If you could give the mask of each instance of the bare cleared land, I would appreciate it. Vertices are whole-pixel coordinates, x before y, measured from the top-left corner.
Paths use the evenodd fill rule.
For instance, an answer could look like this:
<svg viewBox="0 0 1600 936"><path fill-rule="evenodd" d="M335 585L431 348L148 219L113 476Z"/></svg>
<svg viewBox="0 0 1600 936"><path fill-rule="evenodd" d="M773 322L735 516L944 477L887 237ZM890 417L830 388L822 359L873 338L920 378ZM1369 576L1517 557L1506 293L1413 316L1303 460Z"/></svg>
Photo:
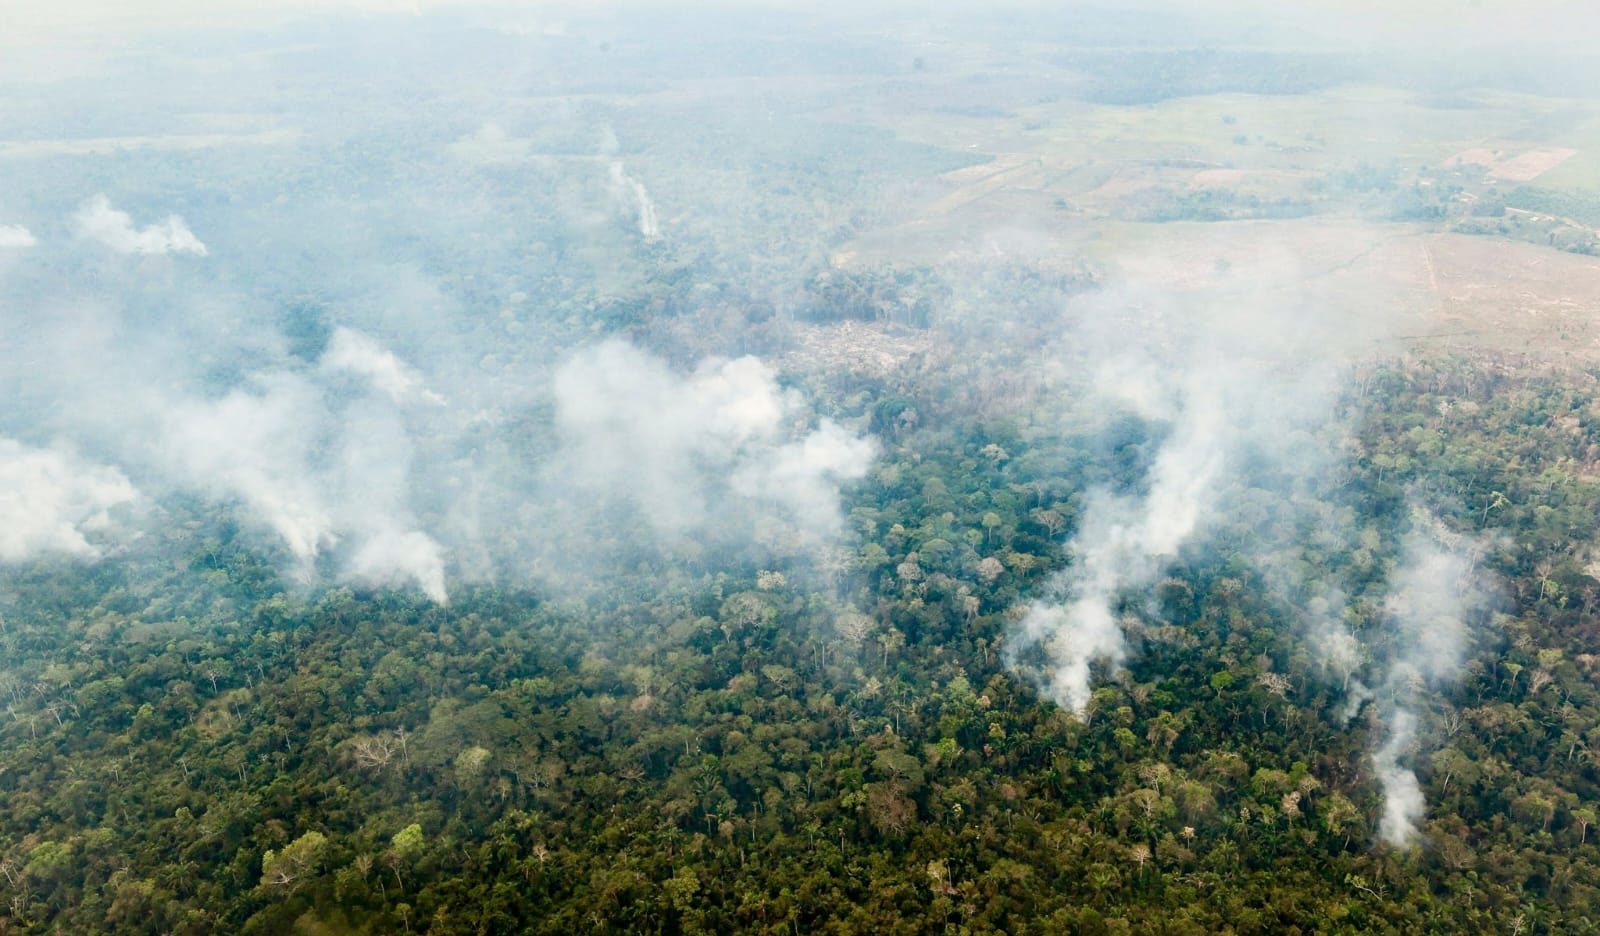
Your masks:
<svg viewBox="0 0 1600 936"><path fill-rule="evenodd" d="M1359 88L1296 96L1209 95L1132 108L1056 101L1002 119L987 116L979 120L925 112L871 112L870 96L858 107L902 136L952 148L979 147L996 155L989 162L942 175L936 192L877 229L865 232L833 255L834 265L850 269L995 259L1056 269L1087 262L1109 279L1135 280L1178 291L1212 289L1229 271L1255 266L1304 274L1298 295L1281 294L1283 302L1316 301L1359 318L1376 305L1388 316L1385 331L1416 350L1480 350L1583 365L1600 360L1600 260L1524 238L1454 233L1422 211L1415 218L1384 206L1412 191L1462 215L1522 183L1600 189L1585 171L1588 142L1600 143L1600 114L1575 112L1574 104L1518 95L1485 95L1468 110L1431 107L1411 95L1385 89ZM1151 214L1207 214L1203 220L1151 220ZM1557 130L1547 139L1529 139L1526 130L1535 125ZM1361 172L1382 176L1363 190Z"/></svg>

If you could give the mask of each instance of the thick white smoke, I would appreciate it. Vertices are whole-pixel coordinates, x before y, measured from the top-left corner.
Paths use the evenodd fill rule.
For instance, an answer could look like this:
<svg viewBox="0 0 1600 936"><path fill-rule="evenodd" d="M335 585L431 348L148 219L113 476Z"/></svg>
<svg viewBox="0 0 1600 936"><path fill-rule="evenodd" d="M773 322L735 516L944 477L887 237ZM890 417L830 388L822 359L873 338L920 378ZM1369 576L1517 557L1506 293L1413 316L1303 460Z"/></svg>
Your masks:
<svg viewBox="0 0 1600 936"><path fill-rule="evenodd" d="M30 414L7 425L82 445L119 467L98 475L58 454L6 452L14 499L6 503L6 558L26 558L47 550L93 554L86 533L137 487L155 502L172 493L196 494L233 507L245 524L280 543L294 578L308 584L331 578L368 585L414 587L442 604L452 579L500 578L579 588L633 561L640 547L747 546L798 556L840 532L839 484L864 474L875 452L869 440L814 415L798 394L780 388L775 372L754 358L709 361L684 376L650 353L616 341L577 354L556 370L533 358L520 370L421 310L404 307L438 298L399 289L392 300L401 307L346 325L337 311L290 339L225 295L170 299L161 291L205 272L160 270L111 260L89 282L111 283L126 300L61 301L38 325L13 332L4 387ZM179 220L141 230L99 197L73 217L81 239L59 249L82 256L82 242L95 240L121 254L197 251ZM408 361L368 326L376 323L420 354ZM619 508L643 519L624 539L609 523ZM541 401L552 403L549 424L537 417Z"/></svg>
<svg viewBox="0 0 1600 936"><path fill-rule="evenodd" d="M88 537L111 526L111 510L136 499L137 491L125 475L115 468L87 463L69 452L31 447L0 436L0 561L17 562L45 553L60 553L81 558L94 558L101 551Z"/></svg>
<svg viewBox="0 0 1600 936"><path fill-rule="evenodd" d="M817 427L803 436L747 458L733 470L729 482L731 490L744 502L775 507L775 517L788 531L813 542L837 535L841 520L839 483L864 477L877 452L874 443L824 418Z"/></svg>
<svg viewBox="0 0 1600 936"><path fill-rule="evenodd" d="M1227 448L1232 442L1217 395L1202 382L1194 382L1179 404L1174 432L1150 471L1148 492L1141 497L1119 497L1103 491L1091 496L1072 545L1075 562L1051 587L1059 598L1027 607L1021 626L1022 647L1040 644L1054 664L1048 676L1048 693L1060 704L1083 716L1090 698L1090 668L1095 661L1119 667L1127 653L1114 605L1125 591L1149 587L1199 525L1210 504L1210 494L1225 463Z"/></svg>
<svg viewBox="0 0 1600 936"><path fill-rule="evenodd" d="M1344 337L1323 334L1327 327L1274 303L1282 301L1260 287L1231 281L1218 291L1173 298L1110 293L1079 313L1082 323L1068 337L1060 366L1064 374L1090 374L1076 419L1101 418L1107 409L1133 413L1167 430L1136 493L1090 492L1069 549L1073 564L1049 582L1043 597L1025 606L1007 652L1012 665L1030 673L1055 702L1083 716L1091 698L1093 665L1121 666L1128 653L1117 606L1151 587L1184 546L1203 530L1230 491L1230 462L1247 453L1296 471L1313 465L1296 434L1328 417L1335 377L1360 331L1358 318ZM1274 269L1261 269L1240 275L1275 281L1284 277Z"/></svg>
<svg viewBox="0 0 1600 936"><path fill-rule="evenodd" d="M1051 661L1045 672L1045 690L1055 702L1081 716L1086 715L1091 694L1091 663L1098 661L1119 668L1128 654L1121 628L1099 595L1077 600L1068 596L1065 604L1047 601L1033 603L1028 606L1021 622L1019 635L1011 645L1041 646Z"/></svg>
<svg viewBox="0 0 1600 936"><path fill-rule="evenodd" d="M355 551L342 573L347 577L371 585L415 584L436 603L446 602L446 549L433 537L419 529L412 510L415 451L401 412L394 407L385 392L355 402L329 422L339 435L340 455L327 474L326 487L337 492L336 523L355 540ZM425 400L431 395L419 387L418 392Z"/></svg>
<svg viewBox="0 0 1600 936"><path fill-rule="evenodd" d="M1373 755L1374 768L1385 797L1379 825L1379 837L1394 847L1403 847L1409 844L1416 834L1418 822L1425 812L1425 799L1415 772L1401 764L1409 760L1416 741L1416 718L1409 711L1399 710L1389 719L1387 740Z"/></svg>
<svg viewBox="0 0 1600 936"><path fill-rule="evenodd" d="M443 405L444 399L426 387L417 373L374 339L345 327L336 328L319 362L325 371L348 373L364 379L394 402L400 404L419 401Z"/></svg>
<svg viewBox="0 0 1600 936"><path fill-rule="evenodd" d="M840 524L839 483L864 476L875 453L873 443L823 419L818 427L796 433L796 423L808 418L799 396L780 387L773 371L756 358L705 361L692 373L682 376L654 357L623 342L609 341L575 356L557 372L554 387L560 448L547 473L551 483L605 503L625 503L640 515L652 532L668 541L717 534L716 528L740 527L757 532L772 525L812 543L836 533Z"/></svg>
<svg viewBox="0 0 1600 936"><path fill-rule="evenodd" d="M9 248L24 248L36 246L37 239L28 228L20 225L0 225L0 249Z"/></svg>
<svg viewBox="0 0 1600 936"><path fill-rule="evenodd" d="M206 247L177 215L173 215L156 224L137 229L130 215L113 207L105 195L97 195L86 202L73 218L74 230L80 238L98 243L117 253L145 255L180 254L206 256L208 252Z"/></svg>
<svg viewBox="0 0 1600 936"><path fill-rule="evenodd" d="M445 550L437 541L417 528L411 507L412 444L398 406L414 400L434 406L442 402L406 364L368 337L343 328L335 333L314 372L273 371L255 376L251 385L214 400L185 400L166 409L163 439L169 477L221 499L238 501L249 515L274 531L295 561L297 577L308 583L314 579L319 558L343 542L350 543L340 576L372 585L414 584L436 601L445 601ZM347 402L323 378L355 376L371 390Z"/></svg>
<svg viewBox="0 0 1600 936"><path fill-rule="evenodd" d="M435 603L444 604L447 600L444 548L431 537L417 530L407 531L387 530L372 533L356 551L350 562L348 573L352 578L367 584L392 586L413 583Z"/></svg>
<svg viewBox="0 0 1600 936"><path fill-rule="evenodd" d="M195 485L215 498L240 500L251 515L272 528L296 561L300 579L310 581L318 554L338 541L328 501L310 468L314 439L306 430L322 413L317 391L309 382L295 375L279 373L258 377L253 388L236 390L217 400L185 400L170 406L165 415L161 449L170 470L187 485Z"/></svg>

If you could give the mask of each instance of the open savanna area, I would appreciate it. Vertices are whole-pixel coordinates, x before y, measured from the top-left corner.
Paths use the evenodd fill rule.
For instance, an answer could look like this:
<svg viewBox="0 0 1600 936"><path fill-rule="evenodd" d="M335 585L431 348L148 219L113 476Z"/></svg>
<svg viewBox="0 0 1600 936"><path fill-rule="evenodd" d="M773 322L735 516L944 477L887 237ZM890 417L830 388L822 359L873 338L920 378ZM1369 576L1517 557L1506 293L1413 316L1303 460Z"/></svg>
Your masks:
<svg viewBox="0 0 1600 936"><path fill-rule="evenodd" d="M833 119L887 128L899 138L983 160L936 175L830 254L834 266L847 270L1002 261L1044 271L1089 270L1096 279L1140 281L1178 290L1210 290L1247 269L1285 269L1292 296L1263 281L1258 288L1282 301L1386 309L1389 335L1416 349L1474 349L1585 363L1600 360L1600 211L1600 106L1588 100L1480 88L1448 94L1368 83L1331 85L1297 93L1205 93L1128 103L1085 99L1081 77L1068 65L1031 71L1029 79L972 57L951 56L951 72L928 79L937 88L908 108L898 82L864 82L825 109Z"/></svg>

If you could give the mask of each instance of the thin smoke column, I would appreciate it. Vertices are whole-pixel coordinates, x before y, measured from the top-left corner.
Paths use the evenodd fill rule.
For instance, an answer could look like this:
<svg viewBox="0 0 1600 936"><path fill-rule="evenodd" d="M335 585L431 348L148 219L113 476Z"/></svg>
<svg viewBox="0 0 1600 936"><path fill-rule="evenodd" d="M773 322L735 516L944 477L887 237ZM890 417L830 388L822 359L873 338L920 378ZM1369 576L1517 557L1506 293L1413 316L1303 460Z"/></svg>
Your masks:
<svg viewBox="0 0 1600 936"><path fill-rule="evenodd" d="M613 188L637 211L636 226L641 236L648 240L658 239L660 231L656 207L642 182L626 172L624 165L620 160L610 163L609 174Z"/></svg>
<svg viewBox="0 0 1600 936"><path fill-rule="evenodd" d="M1419 780L1413 770L1403 765L1416 741L1416 717L1410 712L1402 709L1394 713L1390 720L1388 736L1385 742L1373 755L1373 764L1384 796L1379 828L1379 837L1398 848L1407 845L1416 833L1416 825L1425 811L1425 801Z"/></svg>
<svg viewBox="0 0 1600 936"><path fill-rule="evenodd" d="M1401 568L1391 581L1387 610L1393 620L1397 652L1388 665L1384 706L1388 736L1371 760L1385 801L1380 826L1380 838L1399 848L1412 842L1425 809L1421 786L1410 763L1419 744L1417 711L1424 705L1427 690L1435 689L1455 679L1473 639L1468 619L1487 608L1489 592L1475 574L1474 554L1483 547L1474 541L1458 542L1454 548L1441 541L1446 537L1431 518L1422 515L1420 526L1405 539Z"/></svg>
<svg viewBox="0 0 1600 936"><path fill-rule="evenodd" d="M1320 436L1335 415L1334 403L1348 365L1368 352L1391 328L1373 297L1306 277L1297 257L1263 248L1256 263L1215 272L1198 284L1188 270L1177 278L1167 257L1126 260L1128 270L1173 282L1167 289L1115 284L1073 308L1054 361L1073 429L1103 421L1108 410L1136 414L1153 430L1158 448L1142 477L1118 479L1131 494L1100 488L1088 494L1068 550L1074 563L1049 581L1041 596L1023 607L1006 649L1009 664L1034 680L1052 699L1080 716L1088 714L1095 664L1119 668L1130 654L1119 608L1149 609L1149 590L1183 549L1205 533L1212 518L1225 513L1253 484L1292 492L1323 476L1334 460ZM1090 375L1080 397L1074 393L1083 374ZM1269 540L1283 531L1259 532Z"/></svg>
<svg viewBox="0 0 1600 936"><path fill-rule="evenodd" d="M1099 662L1120 667L1128 652L1114 606L1122 592L1151 586L1165 564L1194 533L1208 505L1208 496L1226 461L1227 428L1222 403L1206 375L1196 375L1179 405L1174 431L1150 472L1148 493L1141 498L1118 497L1103 491L1093 495L1071 549L1077 561L1049 586L1053 599L1029 604L1022 619L1020 641L1013 641L1012 653L1039 645L1049 659L1045 689L1055 701L1082 717L1088 709L1092 663Z"/></svg>

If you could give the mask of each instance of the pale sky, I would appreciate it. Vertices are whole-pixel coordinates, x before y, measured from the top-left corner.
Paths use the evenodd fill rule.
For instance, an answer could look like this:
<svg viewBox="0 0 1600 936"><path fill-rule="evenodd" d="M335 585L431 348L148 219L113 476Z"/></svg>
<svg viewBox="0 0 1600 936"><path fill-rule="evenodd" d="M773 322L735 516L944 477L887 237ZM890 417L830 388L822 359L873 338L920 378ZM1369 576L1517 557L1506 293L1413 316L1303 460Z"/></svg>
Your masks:
<svg viewBox="0 0 1600 936"><path fill-rule="evenodd" d="M1552 39L1576 41L1600 39L1600 3L1590 0L1261 0L974 0L946 0L937 6L983 10L998 6L1030 7L1067 15L1075 5L1111 9L1177 7L1185 10L1248 18L1263 24L1313 21L1341 36L1386 35L1423 43ZM0 0L0 46L15 47L65 39L115 43L145 32L209 27L236 28L324 11L405 14L450 7L498 7L521 16L630 5L624 0L524 0L514 3L489 3L476 0ZM778 8L800 11L828 9L869 16L875 9L912 17L931 5L925 0L713 0L729 8ZM631 5L670 9L675 0L633 1Z"/></svg>

